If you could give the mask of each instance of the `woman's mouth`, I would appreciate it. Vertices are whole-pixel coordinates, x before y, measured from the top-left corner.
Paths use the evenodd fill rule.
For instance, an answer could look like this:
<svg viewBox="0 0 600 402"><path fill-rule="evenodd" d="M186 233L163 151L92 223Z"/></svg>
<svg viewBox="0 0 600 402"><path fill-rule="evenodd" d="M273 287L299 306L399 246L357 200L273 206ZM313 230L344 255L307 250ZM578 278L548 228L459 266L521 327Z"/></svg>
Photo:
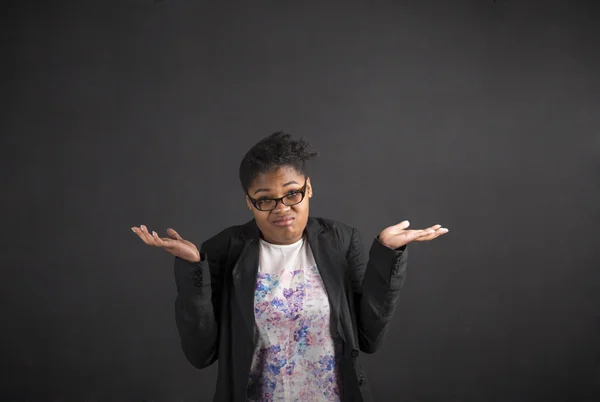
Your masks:
<svg viewBox="0 0 600 402"><path fill-rule="evenodd" d="M280 227L284 227L292 225L294 218L292 217L286 217L288 218L284 218L273 221L273 224Z"/></svg>

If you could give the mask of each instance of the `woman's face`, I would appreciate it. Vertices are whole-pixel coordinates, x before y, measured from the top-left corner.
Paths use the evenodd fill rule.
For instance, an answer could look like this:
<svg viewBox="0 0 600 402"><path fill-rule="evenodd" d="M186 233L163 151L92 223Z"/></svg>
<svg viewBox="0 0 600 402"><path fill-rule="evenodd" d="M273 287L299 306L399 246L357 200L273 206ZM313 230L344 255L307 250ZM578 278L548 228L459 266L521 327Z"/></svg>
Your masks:
<svg viewBox="0 0 600 402"><path fill-rule="evenodd" d="M279 198L302 189L306 180L305 198L299 203L291 206L287 206L278 201L276 208L270 211L261 211L255 208L249 198L246 197L247 206L251 209L265 241L275 244L291 244L301 239L309 217L309 200L312 196L312 188L309 179L299 173L293 167L282 167L273 171L259 175L253 180L247 192L253 199L258 200L266 198Z"/></svg>

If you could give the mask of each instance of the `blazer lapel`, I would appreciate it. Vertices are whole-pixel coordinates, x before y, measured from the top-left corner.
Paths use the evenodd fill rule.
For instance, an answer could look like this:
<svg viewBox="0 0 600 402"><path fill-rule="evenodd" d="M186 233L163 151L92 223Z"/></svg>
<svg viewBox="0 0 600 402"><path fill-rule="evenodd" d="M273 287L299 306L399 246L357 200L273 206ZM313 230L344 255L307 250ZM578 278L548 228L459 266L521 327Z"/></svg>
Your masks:
<svg viewBox="0 0 600 402"><path fill-rule="evenodd" d="M345 338L340 316L341 312L340 307L341 299L343 295L342 288L344 277L341 271L341 265L337 258L334 234L326 231L316 219L311 217L308 221L306 231L309 244L327 293L330 305L332 317L332 322L336 323L337 331L340 337L345 341Z"/></svg>

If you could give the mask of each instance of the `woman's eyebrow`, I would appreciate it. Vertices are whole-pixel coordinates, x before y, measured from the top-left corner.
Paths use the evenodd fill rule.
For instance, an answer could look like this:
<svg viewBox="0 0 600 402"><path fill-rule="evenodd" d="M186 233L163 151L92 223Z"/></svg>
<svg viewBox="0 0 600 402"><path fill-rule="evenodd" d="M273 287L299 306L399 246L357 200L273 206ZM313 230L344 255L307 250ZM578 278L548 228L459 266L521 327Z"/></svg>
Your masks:
<svg viewBox="0 0 600 402"><path fill-rule="evenodd" d="M267 188L260 188L254 191L254 195L255 195L260 192L267 192L271 190ZM283 184L282 188L293 184L299 184L299 183L293 180Z"/></svg>

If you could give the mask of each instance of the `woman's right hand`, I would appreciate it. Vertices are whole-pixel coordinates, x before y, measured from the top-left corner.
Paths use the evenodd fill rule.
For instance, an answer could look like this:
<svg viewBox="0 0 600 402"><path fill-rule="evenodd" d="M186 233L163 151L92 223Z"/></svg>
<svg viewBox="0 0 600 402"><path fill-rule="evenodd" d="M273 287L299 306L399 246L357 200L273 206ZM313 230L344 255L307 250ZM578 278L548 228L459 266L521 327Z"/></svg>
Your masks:
<svg viewBox="0 0 600 402"><path fill-rule="evenodd" d="M169 237L165 238L160 238L156 232L149 233L145 225L141 225L140 227L131 227L132 231L138 235L147 245L163 248L175 256L191 262L196 262L200 261L200 254L196 246L192 243L184 239L173 229L170 228L166 231Z"/></svg>

